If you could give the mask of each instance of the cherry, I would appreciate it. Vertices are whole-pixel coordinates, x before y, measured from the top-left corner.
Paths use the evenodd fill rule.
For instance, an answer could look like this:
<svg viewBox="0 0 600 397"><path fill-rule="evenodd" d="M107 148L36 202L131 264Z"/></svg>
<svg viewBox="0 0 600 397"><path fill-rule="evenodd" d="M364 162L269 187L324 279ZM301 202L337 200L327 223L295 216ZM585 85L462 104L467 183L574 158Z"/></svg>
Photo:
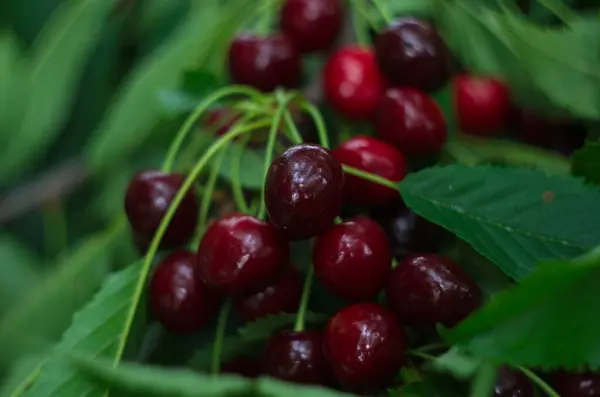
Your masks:
<svg viewBox="0 0 600 397"><path fill-rule="evenodd" d="M380 33L375 42L375 51L378 64L383 74L396 86L408 86L431 92L441 88L446 82L450 76L452 62L448 48L433 26L425 21L414 18L406 17L398 19Z"/></svg>
<svg viewBox="0 0 600 397"><path fill-rule="evenodd" d="M500 367L493 393L493 397L533 397L535 394L534 386L522 372L505 367Z"/></svg>
<svg viewBox="0 0 600 397"><path fill-rule="evenodd" d="M266 92L271 91L278 87L293 88L297 86L300 80L301 62L299 51L293 43L286 37L282 35L263 37L247 34L237 35L229 49L229 71L231 79L236 83L251 86Z"/></svg>
<svg viewBox="0 0 600 397"><path fill-rule="evenodd" d="M281 31L295 43L302 53L307 53L324 50L331 46L336 38L341 28L343 19L343 12L340 0L287 0L283 6L281 13Z"/></svg>
<svg viewBox="0 0 600 397"><path fill-rule="evenodd" d="M462 132L475 135L491 135L499 132L509 118L511 109L510 96L508 88L502 81L492 77L479 77L467 75L462 75L455 78L453 82L455 109L457 117L457 121Z"/></svg>
<svg viewBox="0 0 600 397"><path fill-rule="evenodd" d="M263 357L263 366L266 374L284 380L297 383L307 384L326 385L330 383L330 373L322 351L322 334L318 331L281 331L272 336L268 342Z"/></svg>
<svg viewBox="0 0 600 397"><path fill-rule="evenodd" d="M253 294L238 297L232 302L236 311L244 321L250 322L269 315L277 314L282 312L293 313L297 311L299 304L302 292L303 281L299 273L292 265L288 265L274 282L262 290Z"/></svg>
<svg viewBox="0 0 600 397"><path fill-rule="evenodd" d="M197 259L193 253L185 250L179 250L171 253L160 263L153 273L149 286L150 307L158 320L168 331L175 333L188 333L195 332L212 318L218 308L220 301L217 295L208 289L210 288L195 277L194 271Z"/></svg>
<svg viewBox="0 0 600 397"><path fill-rule="evenodd" d="M384 90L384 82L377 67L374 54L370 49L354 46L347 46L337 50L330 58L325 66L323 73L323 89L327 100L334 109L349 119L361 119L370 120L374 115L377 105Z"/></svg>
<svg viewBox="0 0 600 397"><path fill-rule="evenodd" d="M575 373L559 372L553 376L552 383L553 388L560 396L567 397L600 397L600 373L589 372Z"/></svg>
<svg viewBox="0 0 600 397"><path fill-rule="evenodd" d="M341 163L379 176L394 182L400 182L407 173L407 165L404 156L394 147L378 139L366 136L356 136L345 142L333 151L334 157ZM372 206L381 205L394 200L399 196L397 191L388 187L345 173L344 182L344 189L343 193L345 202L353 205Z"/></svg>
<svg viewBox="0 0 600 397"><path fill-rule="evenodd" d="M384 287L391 269L391 253L384 231L375 221L365 216L359 216L331 228L317 237L313 250L313 264L316 276L323 285L335 295L347 300L357 301L375 298Z"/></svg>
<svg viewBox="0 0 600 397"><path fill-rule="evenodd" d="M233 359L227 362L222 364L221 369L221 373L234 374L244 377L249 378L257 378L262 374L261 365L260 361L251 357L244 356L240 356Z"/></svg>
<svg viewBox="0 0 600 397"><path fill-rule="evenodd" d="M345 307L339 311L328 321L323 339L324 354L337 381L346 390L357 393L373 393L387 386L393 381L404 361L404 356L406 345L406 338L405 331L392 312L376 303L364 302Z"/></svg>
<svg viewBox="0 0 600 397"><path fill-rule="evenodd" d="M479 307L481 300L481 291L477 284L457 265L449 259L435 254L412 254L405 257L403 261L391 272L386 291L388 303L406 325L425 328L435 326L437 322L451 328Z"/></svg>
<svg viewBox="0 0 600 397"><path fill-rule="evenodd" d="M200 243L197 255L198 259L197 268L199 276L208 284L223 293L238 295L257 292L271 281L288 261L289 251L289 243L279 235L273 226L250 215L236 213L221 218L212 224L206 231Z"/></svg>
<svg viewBox="0 0 600 397"><path fill-rule="evenodd" d="M218 107L209 110L206 115L205 120L205 125L208 127L216 130L215 133L217 136L221 136L228 132L231 127L239 120L240 117L241 116L231 109L226 107Z"/></svg>
<svg viewBox="0 0 600 397"><path fill-rule="evenodd" d="M375 128L378 135L395 146L402 152L408 155L429 155L438 153L446 141L447 135L447 126L443 113L435 102L425 92L410 88L392 88L387 90L378 107L375 118Z"/></svg>
<svg viewBox="0 0 600 397"><path fill-rule="evenodd" d="M159 226L161 221L173 199L183 184L185 179L182 175L165 173L161 171L145 171L135 174L129 184L125 198L125 210L130 224L136 236L135 240L139 245L144 247L148 246ZM195 196L190 189L186 194L177 209L161 241L161 248L173 248L185 244L192 236L195 230L198 213L198 204Z"/></svg>
<svg viewBox="0 0 600 397"><path fill-rule="evenodd" d="M274 160L268 171L265 184L265 201L270 221L274 225L289 238L296 240L312 237L324 231L331 226L335 218L339 215L341 204L344 175L340 164L333 156L330 151L318 145L306 143L290 147L281 156Z"/></svg>

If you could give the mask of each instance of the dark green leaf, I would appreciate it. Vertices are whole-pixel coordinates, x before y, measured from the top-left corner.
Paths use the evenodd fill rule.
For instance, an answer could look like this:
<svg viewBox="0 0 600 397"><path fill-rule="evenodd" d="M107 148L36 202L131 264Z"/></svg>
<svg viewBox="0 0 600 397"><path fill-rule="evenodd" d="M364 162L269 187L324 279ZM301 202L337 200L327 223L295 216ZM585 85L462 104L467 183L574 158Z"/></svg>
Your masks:
<svg viewBox="0 0 600 397"><path fill-rule="evenodd" d="M510 276L518 280L530 273L540 261L557 258L568 259L582 254L600 243L600 233L597 226L600 222L600 191L568 176L549 176L533 170L481 166L467 167L460 164L444 167L433 167L407 176L400 185L402 196L407 205L423 217L448 229L470 244L479 252L488 258Z"/></svg>
<svg viewBox="0 0 600 397"><path fill-rule="evenodd" d="M496 381L497 375L497 368L495 365L488 362L483 362L477 371L472 383L470 394L470 397L489 397L493 392L493 388Z"/></svg>
<svg viewBox="0 0 600 397"><path fill-rule="evenodd" d="M183 90L197 97L201 98L226 85L226 82L221 80L218 76L209 71L201 69L196 69L194 70L189 70L184 72L183 77Z"/></svg>
<svg viewBox="0 0 600 397"><path fill-rule="evenodd" d="M426 378L421 381L408 384L395 390L390 390L388 396L409 397L466 397L466 388L452 378L445 376L433 374L428 374Z"/></svg>
<svg viewBox="0 0 600 397"><path fill-rule="evenodd" d="M15 120L20 113L19 107L22 103L24 98L18 91L23 83L21 61L22 63L21 54L17 40L13 35L7 32L2 32L0 35L0 143L3 147L14 138Z"/></svg>
<svg viewBox="0 0 600 397"><path fill-rule="evenodd" d="M28 355L22 357L12 365L2 384L2 388L0 390L0 397L15 397L20 395L32 385L39 373L41 366L45 359L45 356L39 355Z"/></svg>
<svg viewBox="0 0 600 397"><path fill-rule="evenodd" d="M202 100L181 90L171 89L173 90L163 90L158 93L157 97L160 107L160 109L166 116L171 117L192 112Z"/></svg>
<svg viewBox="0 0 600 397"><path fill-rule="evenodd" d="M573 175L584 178L586 182L599 186L600 186L600 142L587 142L585 146L574 153L572 157L572 167L571 171Z"/></svg>

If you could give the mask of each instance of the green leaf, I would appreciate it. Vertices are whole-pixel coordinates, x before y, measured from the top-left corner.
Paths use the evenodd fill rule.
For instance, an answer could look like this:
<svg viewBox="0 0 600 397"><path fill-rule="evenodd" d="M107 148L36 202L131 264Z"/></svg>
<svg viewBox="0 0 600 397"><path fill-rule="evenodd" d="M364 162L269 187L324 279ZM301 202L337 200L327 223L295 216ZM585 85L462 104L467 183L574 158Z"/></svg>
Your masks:
<svg viewBox="0 0 600 397"><path fill-rule="evenodd" d="M572 164L571 173L576 176L582 177L587 182L595 185L600 186L600 142L587 142L585 146L574 153L572 157Z"/></svg>
<svg viewBox="0 0 600 397"><path fill-rule="evenodd" d="M183 73L183 90L198 97L203 97L226 85L226 82L221 79L213 73L207 70L199 69L195 69L191 70L188 70Z"/></svg>
<svg viewBox="0 0 600 397"><path fill-rule="evenodd" d="M570 259L582 254L600 243L600 233L597 226L600 222L600 191L568 176L548 176L538 171L486 166L467 167L462 165L452 165L444 167L433 167L407 176L400 184L402 196L407 205L423 217L448 229L467 242L498 266L508 275L518 280L530 273L540 261L551 259Z"/></svg>
<svg viewBox="0 0 600 397"><path fill-rule="evenodd" d="M264 165L265 157L260 152L249 149L243 151L241 159L239 159L240 164L239 181L244 188L256 190L260 190L264 188ZM232 175L232 162L237 156L238 150L234 145L230 145L226 150L220 167L219 168L219 176L228 181L231 181Z"/></svg>
<svg viewBox="0 0 600 397"><path fill-rule="evenodd" d="M444 339L453 344L457 344L474 356L513 366L540 367L546 369L554 369L560 366L570 370L582 365L589 365L592 370L600 368L600 322L596 314L600 299L598 285L600 281L600 249L596 249L590 253L570 261L556 260L540 264L535 272L518 285L495 296L492 301L451 330L443 332Z"/></svg>
<svg viewBox="0 0 600 397"><path fill-rule="evenodd" d="M426 378L421 381L408 384L395 390L391 390L387 395L402 397L463 397L467 395L464 386L449 377L435 374L428 374Z"/></svg>
<svg viewBox="0 0 600 397"><path fill-rule="evenodd" d="M473 377L481 365L481 360L470 356L461 351L457 346L453 347L445 353L435 359L431 364L433 369L442 372L450 374L458 379L467 380Z"/></svg>
<svg viewBox="0 0 600 397"><path fill-rule="evenodd" d="M479 368L472 382L470 397L489 397L493 392L493 388L497 378L497 369L495 365L488 362L484 362Z"/></svg>
<svg viewBox="0 0 600 397"><path fill-rule="evenodd" d="M23 77L21 53L17 40L10 32L4 32L0 34L0 143L4 147L10 140L14 138L14 126L15 120L20 113L19 106L23 103L23 98L19 91L23 82Z"/></svg>
<svg viewBox="0 0 600 397"><path fill-rule="evenodd" d="M10 370L2 383L2 387L0 390L0 397L15 397L20 395L32 385L39 373L41 366L45 359L45 356L39 355L28 355L21 358L11 366Z"/></svg>
<svg viewBox="0 0 600 397"><path fill-rule="evenodd" d="M17 129L12 132L13 139L9 142L1 161L0 174L0 182L19 176L41 155L57 136L68 113L87 60L96 43L103 25L113 6L115 0L73 0L63 3L56 9L36 40L31 51L31 64L24 82L27 96L24 111Z"/></svg>

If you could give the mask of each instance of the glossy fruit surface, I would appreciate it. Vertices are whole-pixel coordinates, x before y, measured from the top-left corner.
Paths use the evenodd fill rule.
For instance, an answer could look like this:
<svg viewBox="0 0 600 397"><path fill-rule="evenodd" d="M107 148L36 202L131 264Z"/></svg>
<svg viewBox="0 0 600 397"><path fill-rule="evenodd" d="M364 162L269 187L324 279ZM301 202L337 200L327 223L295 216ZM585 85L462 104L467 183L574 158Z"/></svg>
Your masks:
<svg viewBox="0 0 600 397"><path fill-rule="evenodd" d="M265 201L270 221L274 225L290 239L305 239L316 235L324 231L331 226L335 218L339 215L342 199L342 192L344 176L341 165L333 156L330 151L318 145L312 144L299 144L288 149L279 157L273 161L268 171L265 186Z"/></svg>
<svg viewBox="0 0 600 397"><path fill-rule="evenodd" d="M492 135L499 132L506 124L510 115L511 108L510 95L508 88L502 81L492 77L481 77L466 75L455 77L453 83L454 99L457 121L462 132L474 135Z"/></svg>
<svg viewBox="0 0 600 397"><path fill-rule="evenodd" d="M171 202L186 179L180 174L169 174L159 171L144 171L136 174L129 183L125 198L125 210L131 227L136 235L136 240L140 246L148 246L158 228L163 217L167 211ZM192 236L195 230L198 214L198 203L193 193L188 191L175 213L161 241L161 248L173 248L185 244Z"/></svg>
<svg viewBox="0 0 600 397"><path fill-rule="evenodd" d="M235 310L242 319L247 322L253 321L259 318L284 312L293 313L297 311L302 292L303 280L299 273L292 265L288 265L276 279L268 286L262 290L253 294L237 297L233 302Z"/></svg>
<svg viewBox="0 0 600 397"><path fill-rule="evenodd" d="M552 381L552 385L555 391L562 397L600 397L600 373L587 372L581 373L571 373L561 372L554 375Z"/></svg>
<svg viewBox="0 0 600 397"><path fill-rule="evenodd" d="M332 370L335 378L343 389L356 393L373 393L389 385L397 374L404 361L405 347L405 331L392 312L376 303L366 302L345 307L338 312L328 321L324 335L324 352Z"/></svg>
<svg viewBox="0 0 600 397"><path fill-rule="evenodd" d="M240 356L222 364L221 369L221 373L233 374L248 378L254 378L259 377L262 373L262 366L260 361L252 357Z"/></svg>
<svg viewBox="0 0 600 397"><path fill-rule="evenodd" d="M237 35L230 46L228 55L230 77L234 83L248 85L265 92L272 91L277 87L292 88L296 87L300 80L301 61L299 52L295 45L285 36L279 35L264 37L247 34Z"/></svg>
<svg viewBox="0 0 600 397"><path fill-rule="evenodd" d="M200 243L197 254L198 260L197 267L199 276L209 285L223 293L236 295L254 293L268 285L288 262L289 250L289 243L283 238L279 234L273 226L252 216L238 213L220 218L207 229Z"/></svg>
<svg viewBox="0 0 600 397"><path fill-rule="evenodd" d="M372 119L381 96L384 91L384 82L376 64L375 57L371 50L355 46L348 46L337 50L329 59L323 71L323 89L328 103L337 111L349 119L358 120L368 120Z"/></svg>
<svg viewBox="0 0 600 397"><path fill-rule="evenodd" d="M195 256L191 251L179 250L171 253L160 263L153 273L149 286L150 305L153 313L158 320L168 331L176 333L189 333L197 331L214 316L219 306L220 301L217 295L208 289L210 288L194 275L196 260Z"/></svg>
<svg viewBox="0 0 600 397"><path fill-rule="evenodd" d="M410 156L429 155L438 153L446 141L447 135L447 126L443 113L435 102L425 92L410 88L392 88L387 90L377 109L375 120L375 130L380 137L392 144L403 153Z"/></svg>
<svg viewBox="0 0 600 397"><path fill-rule="evenodd" d="M318 331L283 331L277 333L270 338L267 344L263 357L263 366L266 374L284 380L297 383L308 384L327 385L330 381L330 373L322 351L322 334Z"/></svg>
<svg viewBox="0 0 600 397"><path fill-rule="evenodd" d="M205 125L210 128L215 130L215 134L218 136L222 136L224 134L239 120L240 116L232 109L225 107L218 107L209 110L206 114L205 121Z"/></svg>
<svg viewBox="0 0 600 397"><path fill-rule="evenodd" d="M356 136L343 143L333 151L334 157L341 163L378 176L394 182L400 182L407 173L407 164L403 154L394 147L385 142L378 139L366 136ZM344 179L344 202L352 205L373 206L385 204L399 197L399 193L395 190L353 175L345 174Z"/></svg>
<svg viewBox="0 0 600 397"><path fill-rule="evenodd" d="M419 19L409 17L396 20L388 27L380 33L375 42L375 50L378 64L383 74L396 86L405 86L417 88L429 92L434 91L442 87L449 78L451 69L451 58L447 46L434 27L427 22Z"/></svg>
<svg viewBox="0 0 600 397"><path fill-rule="evenodd" d="M494 386L493 397L534 397L535 393L534 387L530 380L521 372L517 370L504 367L501 367L498 372L497 382Z"/></svg>
<svg viewBox="0 0 600 397"><path fill-rule="evenodd" d="M384 287L391 269L391 254L385 234L381 227L373 220L365 216L359 216L350 220L334 226L317 237L313 250L313 263L316 276L321 283L332 293L344 299L354 301L374 299Z"/></svg>
<svg viewBox="0 0 600 397"><path fill-rule="evenodd" d="M451 328L478 308L481 302L481 291L478 285L457 265L449 259L436 254L413 254L408 256L391 272L386 291L388 303L405 325L419 327L432 327L439 323Z"/></svg>
<svg viewBox="0 0 600 397"><path fill-rule="evenodd" d="M286 0L281 11L281 31L294 42L301 52L307 53L324 50L330 47L336 38L342 26L343 12L342 6L340 0Z"/></svg>

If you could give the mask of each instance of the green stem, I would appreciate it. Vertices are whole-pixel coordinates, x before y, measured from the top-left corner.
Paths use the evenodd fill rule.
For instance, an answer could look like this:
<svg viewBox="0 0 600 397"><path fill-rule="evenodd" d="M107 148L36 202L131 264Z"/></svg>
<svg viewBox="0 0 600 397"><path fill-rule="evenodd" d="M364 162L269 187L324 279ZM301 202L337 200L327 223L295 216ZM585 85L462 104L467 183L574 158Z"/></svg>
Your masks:
<svg viewBox="0 0 600 397"><path fill-rule="evenodd" d="M204 187L202 194L201 208L200 212L198 228L202 231L205 230L207 223L208 215L212 201L213 192L218 178L220 168L224 159L227 150L229 146L229 143L223 147L218 154L213 164L207 181Z"/></svg>
<svg viewBox="0 0 600 397"><path fill-rule="evenodd" d="M308 308L308 303L312 287L312 283L314 274L314 267L310 263L306 274L301 298L294 328L294 331L303 331L305 326L305 318Z"/></svg>
<svg viewBox="0 0 600 397"><path fill-rule="evenodd" d="M560 397L560 395L556 392L542 379L536 374L532 371L526 368L522 367L517 368L524 374L535 384L549 397Z"/></svg>
<svg viewBox="0 0 600 397"><path fill-rule="evenodd" d="M321 114L315 105L303 99L299 101L301 108L309 114L313 120L315 124L321 145L325 148L329 148L330 146L329 140L326 128L325 123Z"/></svg>
<svg viewBox="0 0 600 397"><path fill-rule="evenodd" d="M391 13L387 7L383 4L381 0L372 0L372 3L375 7L386 23L388 26L393 20Z"/></svg>
<svg viewBox="0 0 600 397"><path fill-rule="evenodd" d="M406 352L408 353L407 354L427 360L432 361L436 359L436 357L432 355L420 351L410 350Z"/></svg>
<svg viewBox="0 0 600 397"><path fill-rule="evenodd" d="M238 209L244 213L249 213L249 209L244 196L240 178L241 161L245 149L251 136L248 134L243 137L237 146L235 152L231 160L231 184L234 200Z"/></svg>
<svg viewBox="0 0 600 397"><path fill-rule="evenodd" d="M387 179L381 177L377 175L360 170L346 165L343 165L344 172L381 185L388 187L399 192L400 190L396 183Z"/></svg>
<svg viewBox="0 0 600 397"><path fill-rule="evenodd" d="M214 342L211 359L211 375L217 375L220 373L221 361L221 355L223 348L224 336L225 336L227 321L231 307L231 300L228 299L221 308L219 315L215 333L215 337Z"/></svg>
<svg viewBox="0 0 600 397"><path fill-rule="evenodd" d="M286 109L284 113L284 121L286 124L290 140L296 145L299 144L303 142L303 140L291 116L290 112Z"/></svg>

